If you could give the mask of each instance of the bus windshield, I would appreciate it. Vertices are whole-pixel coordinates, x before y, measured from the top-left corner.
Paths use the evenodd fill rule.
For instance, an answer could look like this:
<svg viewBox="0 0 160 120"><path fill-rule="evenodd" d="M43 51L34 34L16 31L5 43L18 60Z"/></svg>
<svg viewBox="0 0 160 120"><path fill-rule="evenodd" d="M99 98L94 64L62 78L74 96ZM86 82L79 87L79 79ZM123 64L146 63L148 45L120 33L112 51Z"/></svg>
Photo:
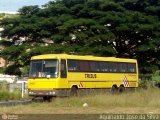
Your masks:
<svg viewBox="0 0 160 120"><path fill-rule="evenodd" d="M30 71L29 76L31 78L57 78L58 76L58 60L53 59L51 60L35 60L31 61L30 67Z"/></svg>

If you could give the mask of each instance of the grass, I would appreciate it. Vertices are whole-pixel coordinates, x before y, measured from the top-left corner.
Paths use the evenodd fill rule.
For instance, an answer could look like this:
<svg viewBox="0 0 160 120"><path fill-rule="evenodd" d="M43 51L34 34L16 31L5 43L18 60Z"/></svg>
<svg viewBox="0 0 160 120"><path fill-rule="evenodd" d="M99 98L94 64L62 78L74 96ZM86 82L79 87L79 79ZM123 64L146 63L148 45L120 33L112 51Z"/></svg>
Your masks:
<svg viewBox="0 0 160 120"><path fill-rule="evenodd" d="M0 92L0 101L6 101L13 100L17 100L21 99L21 92L20 91L16 91L11 93L9 91L3 90L1 91Z"/></svg>
<svg viewBox="0 0 160 120"><path fill-rule="evenodd" d="M117 107L117 106L120 107L160 107L160 90L157 88L150 88L147 90L141 89L136 92L132 92L121 94L111 95L113 94L102 94L92 95L81 97L76 97L61 99L63 98L58 98L51 103L54 106L58 106L65 107L63 106L72 107L80 107L84 104L82 103L88 103L89 106L94 107L106 108Z"/></svg>
<svg viewBox="0 0 160 120"><path fill-rule="evenodd" d="M141 89L135 92L131 92L122 94L110 95L112 94L102 94L92 95L77 97L57 98L52 101L53 102L47 103L49 102L39 103L33 103L29 105L23 106L22 105L13 107L1 107L0 109L0 113L5 113L26 114L75 114L90 114L94 113L98 114L103 113L129 113L129 114L133 113L138 114L147 113L151 113L160 114L160 89L156 88L150 88L145 90ZM88 107L83 107L84 102L88 104Z"/></svg>

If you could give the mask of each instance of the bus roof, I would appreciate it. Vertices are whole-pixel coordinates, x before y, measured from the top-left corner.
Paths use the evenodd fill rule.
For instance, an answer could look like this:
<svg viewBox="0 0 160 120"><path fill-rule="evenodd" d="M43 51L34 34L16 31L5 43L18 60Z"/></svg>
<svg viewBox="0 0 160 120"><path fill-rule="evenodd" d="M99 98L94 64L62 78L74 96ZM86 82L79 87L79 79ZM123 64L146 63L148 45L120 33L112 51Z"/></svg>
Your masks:
<svg viewBox="0 0 160 120"><path fill-rule="evenodd" d="M138 60L134 59L121 58L111 57L99 57L88 55L82 55L84 56L80 55L75 55L61 54L42 54L44 55L40 55L34 56L30 59L32 60L36 60L45 59L73 59L84 60L88 60L103 61L112 61L127 62L135 62Z"/></svg>

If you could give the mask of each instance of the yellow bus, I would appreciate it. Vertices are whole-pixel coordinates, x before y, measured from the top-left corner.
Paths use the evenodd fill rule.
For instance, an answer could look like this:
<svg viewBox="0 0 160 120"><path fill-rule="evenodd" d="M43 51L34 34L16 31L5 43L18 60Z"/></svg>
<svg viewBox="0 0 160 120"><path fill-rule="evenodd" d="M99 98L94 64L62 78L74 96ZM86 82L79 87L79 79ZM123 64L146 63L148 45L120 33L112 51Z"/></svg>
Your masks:
<svg viewBox="0 0 160 120"><path fill-rule="evenodd" d="M137 88L138 86L138 67L137 60L133 59L118 58L112 57L103 57L87 56L83 56L63 54L47 54L43 55L34 56L31 58L29 78L28 81L28 90L29 96L38 97L42 97L45 99L50 99L51 97L58 96L76 96L81 90L85 91L93 89L95 90L102 89L110 89L112 93L113 92L122 92L127 89L130 88Z"/></svg>

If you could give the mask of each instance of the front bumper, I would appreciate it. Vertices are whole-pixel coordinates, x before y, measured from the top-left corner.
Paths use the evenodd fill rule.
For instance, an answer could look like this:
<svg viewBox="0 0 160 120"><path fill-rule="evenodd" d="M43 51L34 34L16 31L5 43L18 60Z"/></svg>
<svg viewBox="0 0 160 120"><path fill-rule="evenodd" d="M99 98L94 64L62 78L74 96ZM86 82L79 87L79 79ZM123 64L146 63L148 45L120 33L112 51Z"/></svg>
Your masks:
<svg viewBox="0 0 160 120"><path fill-rule="evenodd" d="M57 96L57 91L55 90L28 90L28 95L31 96Z"/></svg>

